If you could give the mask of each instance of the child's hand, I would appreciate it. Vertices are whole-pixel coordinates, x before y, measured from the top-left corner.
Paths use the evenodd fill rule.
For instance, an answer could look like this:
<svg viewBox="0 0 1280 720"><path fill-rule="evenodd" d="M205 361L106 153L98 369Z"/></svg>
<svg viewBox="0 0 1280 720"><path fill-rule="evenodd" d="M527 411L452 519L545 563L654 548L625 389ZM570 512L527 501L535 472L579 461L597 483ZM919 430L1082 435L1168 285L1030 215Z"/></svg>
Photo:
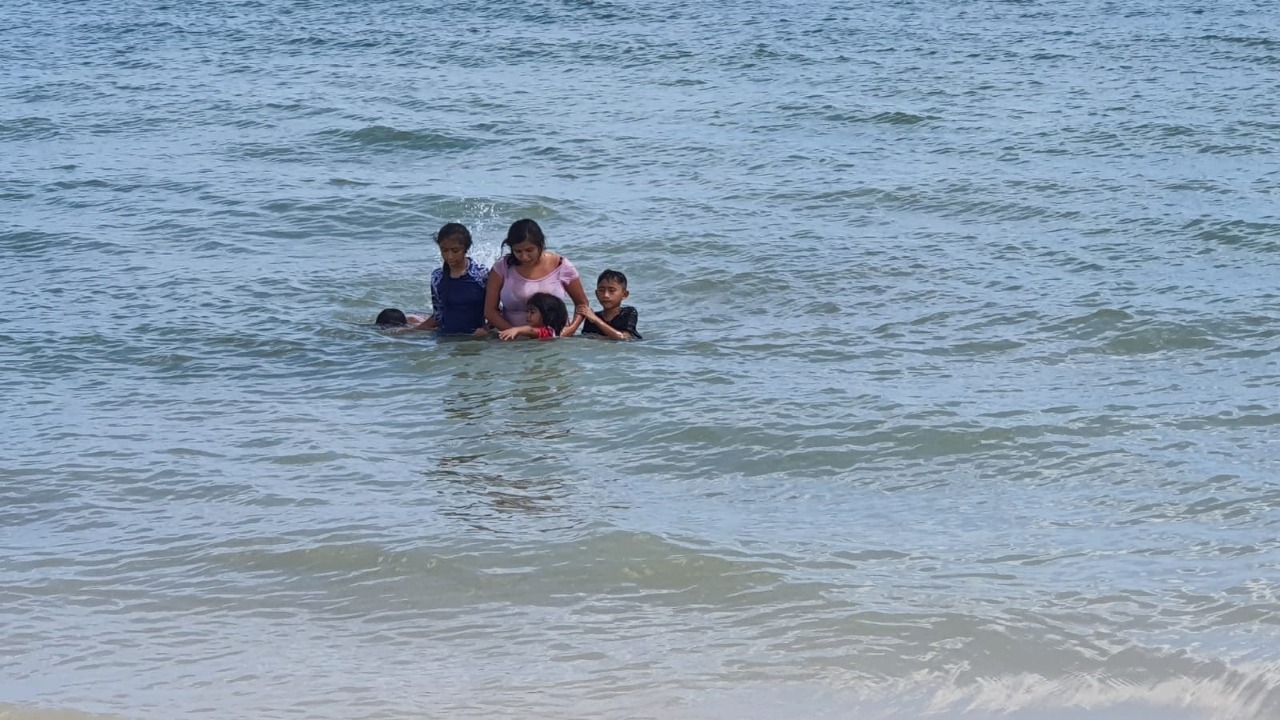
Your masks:
<svg viewBox="0 0 1280 720"><path fill-rule="evenodd" d="M500 340L514 340L518 335L518 329L513 327L499 332L498 336Z"/></svg>

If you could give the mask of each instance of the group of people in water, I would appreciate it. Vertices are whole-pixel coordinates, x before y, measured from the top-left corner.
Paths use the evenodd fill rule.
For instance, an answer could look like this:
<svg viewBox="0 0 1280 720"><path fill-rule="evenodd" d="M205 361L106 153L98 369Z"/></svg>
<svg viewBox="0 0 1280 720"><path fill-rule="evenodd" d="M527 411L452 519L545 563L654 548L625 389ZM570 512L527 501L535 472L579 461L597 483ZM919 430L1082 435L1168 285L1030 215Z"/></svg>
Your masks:
<svg viewBox="0 0 1280 720"><path fill-rule="evenodd" d="M512 224L502 245L509 251L489 269L478 263L468 255L473 242L470 231L461 223L447 223L434 237L444 264L432 272L430 289L433 312L426 316L412 315L395 308L384 309L376 319L377 326L398 331L433 330L440 334L484 337L495 332L500 340L530 339L549 340L581 332L618 340L642 339L637 330L638 310L622 304L629 296L626 275L610 268L599 274L594 292L602 308L597 312L589 304L578 270L568 259L546 249L545 234L533 219L521 219ZM565 302L566 296L574 305L572 317Z"/></svg>

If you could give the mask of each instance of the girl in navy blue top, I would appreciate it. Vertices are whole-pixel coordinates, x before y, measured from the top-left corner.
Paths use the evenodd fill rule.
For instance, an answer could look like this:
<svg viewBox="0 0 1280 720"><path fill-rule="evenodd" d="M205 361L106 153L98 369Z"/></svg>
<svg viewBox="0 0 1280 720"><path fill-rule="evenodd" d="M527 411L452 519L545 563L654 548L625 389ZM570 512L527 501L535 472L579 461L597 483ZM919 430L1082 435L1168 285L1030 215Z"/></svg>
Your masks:
<svg viewBox="0 0 1280 720"><path fill-rule="evenodd" d="M471 259L467 254L472 245L471 233L461 223L448 223L441 228L435 238L444 264L432 272L430 290L433 308L432 315L413 329L435 329L442 334L464 334L485 335L484 303L489 269Z"/></svg>

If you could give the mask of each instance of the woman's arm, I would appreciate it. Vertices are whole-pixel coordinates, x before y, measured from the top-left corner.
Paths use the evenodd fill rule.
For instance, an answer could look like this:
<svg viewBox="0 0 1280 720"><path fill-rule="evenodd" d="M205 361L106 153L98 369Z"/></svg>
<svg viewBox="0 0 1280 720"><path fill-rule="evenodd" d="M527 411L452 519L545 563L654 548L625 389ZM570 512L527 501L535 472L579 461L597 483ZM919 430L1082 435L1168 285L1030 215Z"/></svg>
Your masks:
<svg viewBox="0 0 1280 720"><path fill-rule="evenodd" d="M566 290L574 305L574 312L561 334L562 337L570 336L576 333L584 319L583 310L590 312L590 306L583 286L580 277L576 277L566 285Z"/></svg>
<svg viewBox="0 0 1280 720"><path fill-rule="evenodd" d="M513 327L504 318L499 308L501 291L504 281L502 275L497 271L496 266L489 273L486 285L484 313L485 318L493 328L503 331Z"/></svg>

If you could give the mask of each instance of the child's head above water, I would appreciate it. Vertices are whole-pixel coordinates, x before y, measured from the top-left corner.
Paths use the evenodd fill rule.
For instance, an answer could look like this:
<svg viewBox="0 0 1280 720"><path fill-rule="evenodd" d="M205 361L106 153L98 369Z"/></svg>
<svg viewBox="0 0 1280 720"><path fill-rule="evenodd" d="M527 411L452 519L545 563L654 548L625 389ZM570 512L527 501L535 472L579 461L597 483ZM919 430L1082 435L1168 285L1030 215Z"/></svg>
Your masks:
<svg viewBox="0 0 1280 720"><path fill-rule="evenodd" d="M435 237L435 241L441 254L444 264L458 272L465 270L467 266L467 254L472 246L472 238L468 229L460 223L448 223L440 228Z"/></svg>
<svg viewBox="0 0 1280 720"><path fill-rule="evenodd" d="M624 290L627 288L628 280L623 272L611 269L606 269L598 275L597 285L607 282L611 282L619 285Z"/></svg>
<svg viewBox="0 0 1280 720"><path fill-rule="evenodd" d="M452 222L446 224L436 233L435 240L437 244L449 239L456 239L460 242L469 250L472 244L472 238L470 233L466 226L460 223Z"/></svg>
<svg viewBox="0 0 1280 720"><path fill-rule="evenodd" d="M380 327L402 327L407 326L408 322L407 318L404 312L395 308L388 308L381 311L374 322Z"/></svg>
<svg viewBox="0 0 1280 720"><path fill-rule="evenodd" d="M526 218L517 221L510 226L507 235L502 244L510 249L507 259L508 264L513 266L531 264L536 263L538 259L545 250L546 241L544 233L536 221Z"/></svg>
<svg viewBox="0 0 1280 720"><path fill-rule="evenodd" d="M568 321L568 315L566 306L563 300L553 295L546 293L536 293L527 300L528 324L533 327L546 326L552 328L558 336L563 330Z"/></svg>
<svg viewBox="0 0 1280 720"><path fill-rule="evenodd" d="M627 278L622 272L610 269L606 269L599 275L595 292L597 298L603 308L607 310L618 307L629 295Z"/></svg>

